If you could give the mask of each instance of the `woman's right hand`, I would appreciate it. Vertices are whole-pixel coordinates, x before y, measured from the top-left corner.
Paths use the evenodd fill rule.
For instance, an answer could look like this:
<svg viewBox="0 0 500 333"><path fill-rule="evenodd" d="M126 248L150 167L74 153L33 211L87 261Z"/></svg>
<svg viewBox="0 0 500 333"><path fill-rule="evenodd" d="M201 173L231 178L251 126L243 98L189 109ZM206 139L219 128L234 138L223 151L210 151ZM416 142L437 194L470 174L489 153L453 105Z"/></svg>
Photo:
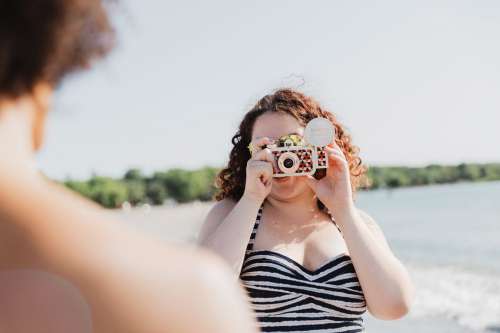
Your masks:
<svg viewBox="0 0 500 333"><path fill-rule="evenodd" d="M272 183L274 158L269 148L263 148L265 145L272 144L272 140L266 137L262 137L256 139L251 142L251 146L254 150L250 159L247 163L246 172L246 177L245 190L243 196L260 202L264 201L264 200L271 191Z"/></svg>

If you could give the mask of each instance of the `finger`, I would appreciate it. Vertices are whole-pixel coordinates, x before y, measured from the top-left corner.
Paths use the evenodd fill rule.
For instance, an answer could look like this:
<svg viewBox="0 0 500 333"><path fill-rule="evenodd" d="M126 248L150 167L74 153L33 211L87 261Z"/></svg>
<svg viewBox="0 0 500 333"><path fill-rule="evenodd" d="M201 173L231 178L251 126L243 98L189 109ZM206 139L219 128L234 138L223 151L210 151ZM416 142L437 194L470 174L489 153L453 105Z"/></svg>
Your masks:
<svg viewBox="0 0 500 333"><path fill-rule="evenodd" d="M272 177L273 169L272 165L270 162L266 161L253 160L249 162L249 165L251 169L256 175L258 177L264 177L265 180L269 179Z"/></svg>
<svg viewBox="0 0 500 333"><path fill-rule="evenodd" d="M326 147L325 150L329 156L332 155L337 156L341 158L346 160L345 154L339 149L332 148L328 147Z"/></svg>
<svg viewBox="0 0 500 333"><path fill-rule="evenodd" d="M270 167L273 165L268 161L264 160L252 160L249 160L248 165L250 168L257 170L258 169Z"/></svg>
<svg viewBox="0 0 500 333"><path fill-rule="evenodd" d="M270 149L268 147L257 152L252 156L252 160L265 161L273 163L274 162L274 158L272 153Z"/></svg>
<svg viewBox="0 0 500 333"><path fill-rule="evenodd" d="M337 151L332 148L327 148L325 149L328 157L328 162L331 167L347 169L348 168L348 164L347 160L344 155ZM327 175L329 174L333 174L329 171L327 171ZM327 168L330 169L332 168Z"/></svg>
<svg viewBox="0 0 500 333"><path fill-rule="evenodd" d="M259 137L257 138L256 138L250 142L249 147L251 150L253 154L262 149L263 146L270 144L274 143L273 142L270 138L266 137Z"/></svg>
<svg viewBox="0 0 500 333"><path fill-rule="evenodd" d="M332 153L328 155L329 161L329 163L336 165L347 165L348 163L344 156L342 154L342 156L337 153Z"/></svg>
<svg viewBox="0 0 500 333"><path fill-rule="evenodd" d="M268 179L272 177L273 169L272 165L270 162L266 161L256 161L259 162L258 167L257 166L260 175L266 177L266 179Z"/></svg>
<svg viewBox="0 0 500 333"><path fill-rule="evenodd" d="M315 192L316 192L318 181L311 175L307 175L306 177L306 181L309 187Z"/></svg>
<svg viewBox="0 0 500 333"><path fill-rule="evenodd" d="M264 169L260 177L262 181L264 184L265 185L269 183L272 183L273 173L273 171L272 167L269 167Z"/></svg>
<svg viewBox="0 0 500 333"><path fill-rule="evenodd" d="M267 137L259 137L251 142L248 146L248 148L250 151L250 156L252 156L252 157L263 148L267 145L270 145L274 143L273 140L272 140Z"/></svg>
<svg viewBox="0 0 500 333"><path fill-rule="evenodd" d="M332 144L325 147L326 150L335 151L342 153L343 153L343 150L335 143L336 144Z"/></svg>
<svg viewBox="0 0 500 333"><path fill-rule="evenodd" d="M257 153L252 159L269 162L271 165L273 170L277 170L277 162L274 155L273 154L269 148L265 148Z"/></svg>
<svg viewBox="0 0 500 333"><path fill-rule="evenodd" d="M336 151L341 152L339 153L342 153L340 154L345 156L344 152L340 147L336 141L333 142L333 143L327 146L327 148L329 147L334 149Z"/></svg>
<svg viewBox="0 0 500 333"><path fill-rule="evenodd" d="M331 179L333 177L337 177L341 174L344 175L348 175L349 173L349 166L346 160L341 157L339 157L335 155L329 155L329 161L328 159L329 166L327 169L326 174L327 178Z"/></svg>
<svg viewBox="0 0 500 333"><path fill-rule="evenodd" d="M266 190L270 190L270 189L272 186L272 180L271 178L269 179L264 182L264 187L265 185Z"/></svg>

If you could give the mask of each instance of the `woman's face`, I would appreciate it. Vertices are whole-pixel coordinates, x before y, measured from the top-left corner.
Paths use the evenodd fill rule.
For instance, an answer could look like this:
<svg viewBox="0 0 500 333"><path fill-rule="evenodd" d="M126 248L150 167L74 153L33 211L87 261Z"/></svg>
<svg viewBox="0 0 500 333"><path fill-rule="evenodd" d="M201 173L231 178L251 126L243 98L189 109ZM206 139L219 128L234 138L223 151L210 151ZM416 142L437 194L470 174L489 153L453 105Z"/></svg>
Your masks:
<svg viewBox="0 0 500 333"><path fill-rule="evenodd" d="M261 137L267 137L273 140L277 140L283 136L291 134L295 134L303 136L304 132L304 127L300 125L299 121L289 114L274 112L266 112L256 119L253 129L252 137L252 141ZM271 197L281 201L291 200L308 192L312 192L306 181L306 177L302 176L293 176L291 177L287 177L273 178L272 190L269 195Z"/></svg>

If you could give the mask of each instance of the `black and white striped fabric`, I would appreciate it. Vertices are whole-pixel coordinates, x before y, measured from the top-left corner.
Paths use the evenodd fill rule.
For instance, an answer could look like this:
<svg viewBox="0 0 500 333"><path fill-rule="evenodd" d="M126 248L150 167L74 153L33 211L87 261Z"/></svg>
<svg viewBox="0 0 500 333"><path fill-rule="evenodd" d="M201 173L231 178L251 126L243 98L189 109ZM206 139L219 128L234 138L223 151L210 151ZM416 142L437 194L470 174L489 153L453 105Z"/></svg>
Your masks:
<svg viewBox="0 0 500 333"><path fill-rule="evenodd" d="M250 240L248 244L240 278L249 295L250 301L255 312L262 332L303 332L326 333L341 332L345 333L364 332L362 315L366 310L365 299L352 262L349 256L345 254L338 255L330 261L316 270L312 271L288 257L276 252L265 250L252 250L257 231L262 215L262 206L258 213Z"/></svg>

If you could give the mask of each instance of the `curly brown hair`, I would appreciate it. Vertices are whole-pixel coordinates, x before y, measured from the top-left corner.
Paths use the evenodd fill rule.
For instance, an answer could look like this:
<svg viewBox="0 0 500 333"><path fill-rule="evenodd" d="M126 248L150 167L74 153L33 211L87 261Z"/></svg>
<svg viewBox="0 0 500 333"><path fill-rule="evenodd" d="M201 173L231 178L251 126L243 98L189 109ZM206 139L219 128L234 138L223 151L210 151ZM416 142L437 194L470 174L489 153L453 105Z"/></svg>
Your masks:
<svg viewBox="0 0 500 333"><path fill-rule="evenodd" d="M58 85L63 77L76 70L87 68L94 59L104 56L114 45L114 32L109 21L104 3L113 1L87 0L1 0L0 5L0 98L16 98L26 93L31 93L37 84L43 82L48 83L54 87Z"/></svg>
<svg viewBox="0 0 500 333"><path fill-rule="evenodd" d="M301 126L305 126L311 120L317 117L322 117L327 119L334 125L336 132L335 140L345 155L349 166L352 189L354 194L357 188L362 185L367 168L363 164L361 159L358 155L360 149L353 144L350 136L332 113L321 107L318 102L300 92L290 89L280 89L271 94L264 96L244 117L240 124L237 132L232 138L233 147L230 153L228 165L218 173L216 180L216 186L218 190L214 198L219 201L228 198L238 201L243 196L246 177L246 165L251 156L247 147L251 141L254 124L257 118L267 112L276 112L288 114L298 120ZM319 178L324 176L324 170L318 170L314 177Z"/></svg>

